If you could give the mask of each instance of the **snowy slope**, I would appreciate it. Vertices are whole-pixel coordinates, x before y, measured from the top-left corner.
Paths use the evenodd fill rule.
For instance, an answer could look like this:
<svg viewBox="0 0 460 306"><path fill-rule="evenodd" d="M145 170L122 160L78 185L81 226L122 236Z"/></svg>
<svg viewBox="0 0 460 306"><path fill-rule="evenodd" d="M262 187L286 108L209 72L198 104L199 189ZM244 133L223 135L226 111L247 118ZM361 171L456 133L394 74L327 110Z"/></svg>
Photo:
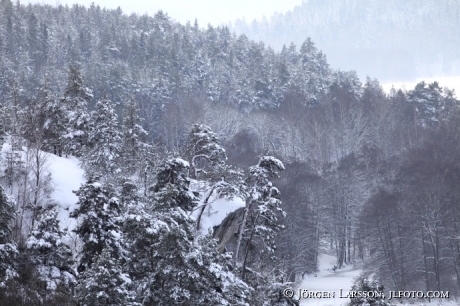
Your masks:
<svg viewBox="0 0 460 306"><path fill-rule="evenodd" d="M59 212L59 217L62 227L67 227L71 230L74 226L75 219L69 218L69 213L73 211L78 200L78 198L72 191L79 189L81 185L85 182L83 169L79 166L80 162L77 158L71 156L67 158L61 157L55 155L49 154L49 170L52 176L54 187L54 191L52 195L53 198L61 208Z"/></svg>
<svg viewBox="0 0 460 306"><path fill-rule="evenodd" d="M52 199L58 204L59 218L62 228L66 228L73 229L75 220L69 218L69 214L73 209L78 200L77 196L71 191L80 189L81 184L85 182L83 169L79 166L80 162L77 158L71 156L67 158L54 155L46 152L40 151L40 158L44 163L42 171L44 176L50 172L52 181L51 185L53 186ZM2 157L2 167L5 168L6 154L11 151L11 146L9 143L5 143L1 149ZM22 162L26 163L26 167L29 168L27 159L28 149L27 147L23 147L21 151L14 151L20 154ZM33 161L31 166L33 170Z"/></svg>

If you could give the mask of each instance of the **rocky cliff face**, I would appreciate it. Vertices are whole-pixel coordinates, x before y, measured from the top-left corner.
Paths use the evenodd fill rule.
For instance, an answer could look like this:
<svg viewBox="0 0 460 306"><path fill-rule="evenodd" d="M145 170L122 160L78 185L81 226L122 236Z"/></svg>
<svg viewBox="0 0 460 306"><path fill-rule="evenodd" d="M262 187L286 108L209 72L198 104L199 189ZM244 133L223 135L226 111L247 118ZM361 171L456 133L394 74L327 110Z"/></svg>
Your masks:
<svg viewBox="0 0 460 306"><path fill-rule="evenodd" d="M219 240L218 247L218 252L223 252L235 233L237 233L239 225L241 222L244 211L244 207L241 207L233 212L227 215L227 216L222 222L219 226L214 227L214 238L217 238Z"/></svg>

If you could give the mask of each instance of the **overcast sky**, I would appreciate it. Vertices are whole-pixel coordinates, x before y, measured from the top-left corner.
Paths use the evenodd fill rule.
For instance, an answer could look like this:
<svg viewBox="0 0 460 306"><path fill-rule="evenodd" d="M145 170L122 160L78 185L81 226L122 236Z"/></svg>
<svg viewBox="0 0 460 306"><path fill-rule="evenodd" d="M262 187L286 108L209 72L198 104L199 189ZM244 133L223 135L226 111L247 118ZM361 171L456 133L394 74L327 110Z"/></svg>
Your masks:
<svg viewBox="0 0 460 306"><path fill-rule="evenodd" d="M88 7L92 2L102 7L113 8L121 7L124 13L129 14L133 12L152 15L161 9L174 19L184 24L187 20L193 21L197 18L200 26L204 27L209 23L215 26L244 17L246 21L251 21L254 19L259 19L263 16L270 17L276 12L283 13L290 10L302 3L302 0L199 0L116 0L21 0L22 4L35 3L44 3L53 5L60 4L69 6L75 3L79 3Z"/></svg>

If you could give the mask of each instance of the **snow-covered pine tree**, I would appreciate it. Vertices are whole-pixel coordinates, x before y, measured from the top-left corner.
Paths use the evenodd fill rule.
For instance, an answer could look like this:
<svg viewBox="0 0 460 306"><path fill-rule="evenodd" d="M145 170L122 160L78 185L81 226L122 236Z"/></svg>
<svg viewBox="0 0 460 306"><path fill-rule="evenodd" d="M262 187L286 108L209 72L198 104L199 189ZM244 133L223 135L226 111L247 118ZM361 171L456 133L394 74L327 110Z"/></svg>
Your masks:
<svg viewBox="0 0 460 306"><path fill-rule="evenodd" d="M29 237L26 242L29 261L36 270L39 282L43 284L38 286L38 293L46 304L46 300L56 298L55 295L70 297L73 286L76 284L75 272L73 269L74 260L70 248L65 242L65 234L60 228L56 209L50 209L44 211L38 218L35 228L31 232Z"/></svg>
<svg viewBox="0 0 460 306"><path fill-rule="evenodd" d="M145 139L148 134L143 128L141 124L142 120L138 114L139 110L138 109L137 103L132 96L131 96L124 110L122 131L123 135L123 151L124 167L129 174L133 173L137 170L139 170L139 163L141 160L140 155L143 155L148 148L149 144L145 143Z"/></svg>
<svg viewBox="0 0 460 306"><path fill-rule="evenodd" d="M193 252L191 256L199 274L205 276L210 284L213 284L217 291L222 291L223 299L218 305L249 306L247 302L253 290L252 288L231 271L231 265L232 257L231 253L220 253L217 249L218 240L214 239L211 230L207 235L199 237L196 244L197 251ZM201 305L207 301L213 301L213 297L208 295L216 294L213 291L203 290L204 295L199 297L196 301L196 305ZM204 281L201 285L208 285Z"/></svg>
<svg viewBox="0 0 460 306"><path fill-rule="evenodd" d="M67 117L66 124L66 134L63 135L64 151L68 154L72 154L79 156L84 153L84 149L87 143L90 117L87 111L87 105L93 96L91 90L83 85L83 77L79 67L74 65L70 65L67 86L62 101L65 105L65 113Z"/></svg>
<svg viewBox="0 0 460 306"><path fill-rule="evenodd" d="M50 107L56 99L54 94L49 88L46 78L42 85L38 89L38 97L27 100L23 108L18 111L21 123L20 128L21 136L27 140L28 146L34 145L34 146L42 148L44 144L49 142L46 138L51 131L47 128L51 120L51 115L57 115L59 114L50 113ZM43 148L49 151L48 146ZM55 135L49 135L50 137Z"/></svg>
<svg viewBox="0 0 460 306"><path fill-rule="evenodd" d="M135 296L134 292L130 290L131 280L128 274L123 273L120 260L113 257L113 251L106 247L102 251L100 255L96 255L95 263L91 267L83 272L80 277L79 283L76 289L76 299L80 306L112 306L116 305L131 306L140 306L141 304L135 302Z"/></svg>
<svg viewBox="0 0 460 306"><path fill-rule="evenodd" d="M138 192L139 192L138 188L134 181L130 178L123 177L118 180L117 190L117 194L119 198L122 211L125 212L132 206L137 206L139 202L139 196Z"/></svg>
<svg viewBox="0 0 460 306"><path fill-rule="evenodd" d="M244 305L244 297L249 288L229 271L229 258L218 253L216 249L216 242L211 236L195 241L194 237L195 227L195 222L190 215L192 210L196 205L194 197L189 188L189 180L188 175L189 163L179 158L175 158L168 161L161 167L157 175L157 183L154 187L150 205L146 206L140 204L131 206L124 223L127 240L129 244L131 256L129 264L132 277L143 305L199 305ZM235 292L242 290L239 296Z"/></svg>
<svg viewBox="0 0 460 306"><path fill-rule="evenodd" d="M285 214L281 207L280 194L277 188L272 185L271 178L279 178L279 172L285 169L281 161L271 156L265 156L260 158L258 165L250 167L248 176L246 180L247 191L246 206L243 216L243 220L239 229L239 233L233 262L242 261L241 273L243 281L248 279L249 266L251 261L261 263L261 258L266 259L273 259L276 247L275 242L275 238L277 234L282 227L278 220L279 215L284 216ZM244 254L240 254L240 249L244 242Z"/></svg>
<svg viewBox="0 0 460 306"><path fill-rule="evenodd" d="M203 124L194 124L189 134L189 142L187 146L186 152L190 166L191 176L197 180L202 179L201 183L196 184L197 191L201 195L199 211L197 218L197 229L200 229L200 225L203 213L210 203L212 198L231 197L239 193L238 183L242 181L242 175L241 171L232 169L226 162L227 156L225 149L220 144L218 136L207 126Z"/></svg>
<svg viewBox="0 0 460 306"><path fill-rule="evenodd" d="M101 254L103 249L107 248L112 252L115 259L122 258L124 251L121 242L121 235L119 215L120 212L119 201L114 195L110 187L105 186L100 182L100 178L96 176L90 176L85 184L81 186L79 190L74 193L78 196L77 208L69 216L78 220L78 224L74 230L80 237L83 243L80 258L80 263L78 267L79 272L91 267L94 261L96 256Z"/></svg>
<svg viewBox="0 0 460 306"><path fill-rule="evenodd" d="M5 283L17 275L15 264L15 260L18 253L16 245L12 239L12 221L14 220L16 212L14 200L5 194L3 189L0 185L0 288L5 286Z"/></svg>
<svg viewBox="0 0 460 306"><path fill-rule="evenodd" d="M67 133L66 130L68 126L68 110L67 106L62 99L58 99L55 93L49 89L46 82L41 90L41 97L39 101L43 105L42 110L47 114L44 124L44 136L43 149L56 155L62 155L64 137Z"/></svg>
<svg viewBox="0 0 460 306"><path fill-rule="evenodd" d="M411 103L416 112L417 123L424 127L431 126L435 123L439 121L442 113L442 111L445 106L444 104L443 89L440 87L438 82L434 82L430 84L426 84L423 80L422 82L418 83L413 90L409 91L408 96L409 103Z"/></svg>
<svg viewBox="0 0 460 306"><path fill-rule="evenodd" d="M119 167L118 163L121 157L122 151L122 142L123 136L118 123L118 117L112 105L112 102L104 96L103 98L96 103L96 111L92 113L91 120L91 131L89 132L88 145L84 159L85 159L84 163L89 173L98 173L104 176L110 174L120 173Z"/></svg>
<svg viewBox="0 0 460 306"><path fill-rule="evenodd" d="M280 194L277 188L273 186L271 179L279 177L279 172L285 169L282 162L271 156L260 157L259 163L255 166L250 167L248 176L246 180L246 205L238 232L235 252L233 258L233 265L240 271L242 280L255 289L252 293L250 299L251 305L296 305L294 300L283 298L281 288L289 284L283 282L282 271L275 267L277 263L275 255L277 234L283 227L277 218L286 215L281 207Z"/></svg>
<svg viewBox="0 0 460 306"><path fill-rule="evenodd" d="M224 148L220 144L220 142L216 134L207 126L203 124L194 124L189 134L189 142L187 148L187 153L190 164L191 177L195 179L199 179L203 177L210 178L214 175L222 174L222 170L226 166L224 162L228 159Z"/></svg>
<svg viewBox="0 0 460 306"><path fill-rule="evenodd" d="M194 299L194 295L199 293L194 286L199 274L190 267L189 257L193 247L194 220L188 215L197 204L189 193L189 180L188 175L189 163L181 159L177 158L168 161L159 170L152 200L152 212L154 219L157 219L156 232L153 240L154 254L153 259L157 266L152 270L148 305L179 305L190 299Z"/></svg>

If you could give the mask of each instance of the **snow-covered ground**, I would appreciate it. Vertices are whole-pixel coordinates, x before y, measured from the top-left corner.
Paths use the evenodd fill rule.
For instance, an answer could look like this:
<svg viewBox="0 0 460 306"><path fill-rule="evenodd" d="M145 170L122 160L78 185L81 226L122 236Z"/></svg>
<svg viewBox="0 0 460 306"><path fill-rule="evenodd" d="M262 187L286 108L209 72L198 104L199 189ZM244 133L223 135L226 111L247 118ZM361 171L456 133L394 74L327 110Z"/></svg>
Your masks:
<svg viewBox="0 0 460 306"><path fill-rule="evenodd" d="M335 306L346 305L350 300L346 298L340 298L340 291L342 288L342 295L345 296L351 288L356 277L361 273L361 270L357 269L352 266L347 266L339 270L331 271L337 260L334 256L324 254L320 254L318 258L318 266L319 270L315 277L314 275L306 275L303 281L299 287L301 289L305 289L309 291L320 291L335 292L335 298L320 298L322 299L311 298L301 299L300 305L305 306L328 306L330 305Z"/></svg>
<svg viewBox="0 0 460 306"><path fill-rule="evenodd" d="M61 228L66 228L73 229L75 221L74 219L69 218L69 213L73 211L78 200L78 198L73 192L74 190L78 190L85 180L84 177L84 171L80 166L80 162L77 158L70 156L68 158L56 156L56 155L42 151L39 151L39 157L43 164L42 166L43 176L46 176L49 172L51 175L51 184L53 188L52 199L58 204L58 217L61 223ZM11 151L11 146L8 142L3 144L1 151L2 156L0 160L3 161L1 165L3 172L5 166L6 154ZM22 161L27 164L27 154L31 154L27 147L23 147L21 151L17 151L20 155ZM26 168L33 170L35 166L33 163L35 161L29 157L29 161L30 165L26 165Z"/></svg>
<svg viewBox="0 0 460 306"><path fill-rule="evenodd" d="M304 280L299 287L299 289L305 289L309 291L316 292L320 291L333 292L335 293L335 298L306 298L300 300L300 306L345 306L350 302L350 298L340 298L340 295L345 296L348 294L355 280L362 271L350 265L334 272L332 268L336 262L336 258L333 256L321 254L318 259L318 263L319 271L316 277L312 275L305 276ZM460 305L460 301L456 301L453 297L449 299L439 300L432 300L429 304L428 300L421 300L410 303L404 300L394 299L390 301L391 305L404 306L449 306ZM298 289L295 294L298 294Z"/></svg>
<svg viewBox="0 0 460 306"><path fill-rule="evenodd" d="M71 156L67 158L61 157L51 154L49 154L49 170L51 174L54 185L54 190L52 196L60 207L59 214L59 218L61 223L61 227L66 227L70 229L74 228L75 219L69 218L69 213L73 211L78 200L78 198L73 191L79 189L81 185L85 182L83 169L79 166L80 162L77 158Z"/></svg>

